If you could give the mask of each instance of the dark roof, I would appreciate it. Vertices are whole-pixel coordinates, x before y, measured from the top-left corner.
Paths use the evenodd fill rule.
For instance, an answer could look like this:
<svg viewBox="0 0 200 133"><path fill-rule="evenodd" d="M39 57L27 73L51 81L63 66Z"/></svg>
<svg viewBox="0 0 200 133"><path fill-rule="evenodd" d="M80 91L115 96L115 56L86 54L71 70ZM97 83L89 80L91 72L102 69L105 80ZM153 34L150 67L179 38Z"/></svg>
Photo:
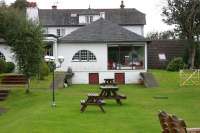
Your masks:
<svg viewBox="0 0 200 133"><path fill-rule="evenodd" d="M41 25L46 26L71 26L73 25L78 26L78 25L82 26L82 24L79 24L79 18L78 16L81 15L91 14L93 15L98 14L99 16L100 12L105 12L105 19L118 24L121 25L145 25L146 23L145 14L135 9L126 8L124 9L39 9L39 17ZM77 16L78 17L71 17L71 14L77 14Z"/></svg>
<svg viewBox="0 0 200 133"><path fill-rule="evenodd" d="M64 37L59 39L59 42L99 42L143 42L147 41L144 37L139 35L124 28L107 20L105 20L101 18L101 19L98 20L88 25L78 29L69 34Z"/></svg>

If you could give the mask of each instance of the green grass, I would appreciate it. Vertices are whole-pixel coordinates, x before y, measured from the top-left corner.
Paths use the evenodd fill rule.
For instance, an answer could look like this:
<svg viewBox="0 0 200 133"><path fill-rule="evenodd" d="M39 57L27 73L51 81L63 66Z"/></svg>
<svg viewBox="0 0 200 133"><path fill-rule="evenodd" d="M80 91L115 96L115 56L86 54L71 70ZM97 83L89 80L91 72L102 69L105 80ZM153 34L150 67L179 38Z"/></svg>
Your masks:
<svg viewBox="0 0 200 133"><path fill-rule="evenodd" d="M88 107L84 113L80 113L80 100L86 98L86 94L90 92L99 92L98 86L82 85L74 85L68 88L56 90L56 95L57 107L53 108L51 106L51 93L48 88L51 77L43 81L33 81L32 86L31 94L25 94L24 89L21 88L12 90L8 99L4 102L0 102L0 107L8 108L8 112L0 116L0 133L13 133L11 132L20 133L158 133L161 131L157 115L158 110L164 110L170 113L173 113L184 119L189 127L200 127L200 87L184 87L180 88L178 81L179 80L178 73L155 70L153 72L160 84L159 88L148 89L138 85L128 85L120 86L120 93L127 95L127 100L123 100L123 105L121 106L116 104L115 101L106 101L104 108L107 112L105 114L100 111L98 107ZM167 96L169 99L154 99L153 96Z"/></svg>

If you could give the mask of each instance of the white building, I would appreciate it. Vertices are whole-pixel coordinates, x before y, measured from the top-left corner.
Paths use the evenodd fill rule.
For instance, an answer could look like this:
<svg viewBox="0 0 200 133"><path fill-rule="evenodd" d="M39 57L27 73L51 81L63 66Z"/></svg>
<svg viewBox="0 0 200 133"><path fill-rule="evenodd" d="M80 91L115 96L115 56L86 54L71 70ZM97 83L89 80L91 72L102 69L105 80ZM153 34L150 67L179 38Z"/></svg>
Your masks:
<svg viewBox="0 0 200 133"><path fill-rule="evenodd" d="M60 69L56 71L66 71L69 67L73 69L74 75L72 81L76 84L95 84L103 82L103 79L108 78L114 78L117 83L137 83L140 78L139 72L147 72L147 40L143 37L144 33L144 25L146 24L145 15L137 10L124 8L123 2L119 9L58 9L54 6L50 9L38 9L35 3L30 3L27 9L27 17L32 20L38 23L38 22L43 26L46 38L44 40L47 44L46 51L46 55L53 56L56 58L59 56L64 56L65 60Z"/></svg>

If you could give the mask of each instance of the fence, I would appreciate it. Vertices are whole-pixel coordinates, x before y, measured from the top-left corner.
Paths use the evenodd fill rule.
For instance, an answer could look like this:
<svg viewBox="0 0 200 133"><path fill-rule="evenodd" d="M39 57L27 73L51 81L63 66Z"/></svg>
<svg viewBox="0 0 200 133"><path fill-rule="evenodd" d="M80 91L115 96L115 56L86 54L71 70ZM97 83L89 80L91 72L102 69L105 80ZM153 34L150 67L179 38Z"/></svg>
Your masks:
<svg viewBox="0 0 200 133"><path fill-rule="evenodd" d="M196 69L192 70L180 70L180 86L199 86L200 84L200 69Z"/></svg>

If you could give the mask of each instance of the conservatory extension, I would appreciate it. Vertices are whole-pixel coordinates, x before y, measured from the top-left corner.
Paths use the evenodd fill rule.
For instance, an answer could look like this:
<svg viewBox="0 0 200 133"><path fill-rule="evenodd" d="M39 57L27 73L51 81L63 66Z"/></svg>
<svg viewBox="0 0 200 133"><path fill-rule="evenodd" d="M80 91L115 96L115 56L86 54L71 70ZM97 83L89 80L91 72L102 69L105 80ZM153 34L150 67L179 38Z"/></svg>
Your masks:
<svg viewBox="0 0 200 133"><path fill-rule="evenodd" d="M126 46L115 45L113 44L108 46L108 70L131 70L144 69L145 67L145 49L144 45L124 45Z"/></svg>

